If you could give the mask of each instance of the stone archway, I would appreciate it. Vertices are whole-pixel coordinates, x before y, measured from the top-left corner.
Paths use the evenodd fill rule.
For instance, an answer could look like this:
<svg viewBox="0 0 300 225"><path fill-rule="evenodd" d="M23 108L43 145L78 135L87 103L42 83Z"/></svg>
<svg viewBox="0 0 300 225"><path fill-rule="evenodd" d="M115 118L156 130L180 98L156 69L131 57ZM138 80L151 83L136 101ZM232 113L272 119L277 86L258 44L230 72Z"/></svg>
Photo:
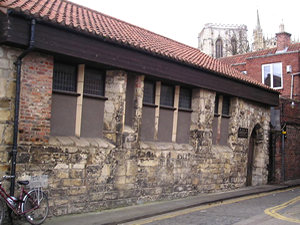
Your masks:
<svg viewBox="0 0 300 225"><path fill-rule="evenodd" d="M250 186L259 184L262 176L262 167L259 162L261 161L259 159L262 152L263 146L263 130L260 124L256 124L251 133L251 135L249 139L249 145L247 155L248 160L247 161L247 171L246 182L246 186Z"/></svg>

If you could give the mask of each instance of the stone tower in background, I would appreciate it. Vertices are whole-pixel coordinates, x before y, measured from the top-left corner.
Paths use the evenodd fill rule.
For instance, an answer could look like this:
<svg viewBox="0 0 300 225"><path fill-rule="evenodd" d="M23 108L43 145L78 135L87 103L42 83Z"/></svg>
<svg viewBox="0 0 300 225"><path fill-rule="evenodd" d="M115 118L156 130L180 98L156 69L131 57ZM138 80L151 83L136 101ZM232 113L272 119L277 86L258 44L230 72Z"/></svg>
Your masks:
<svg viewBox="0 0 300 225"><path fill-rule="evenodd" d="M260 22L259 13L257 9L257 17L256 26L253 32L251 50L249 47L249 43L247 35L247 25L234 25L214 24L210 23L206 24L202 30L199 34L198 39L198 49L207 54L215 58L228 57L237 54L242 54L251 51L257 51L272 48L277 48L277 41L284 42L295 43L300 41L291 40L290 38L291 34L285 32L283 22L280 24L279 31L275 36L269 38L264 36L262 28Z"/></svg>
<svg viewBox="0 0 300 225"><path fill-rule="evenodd" d="M276 38L274 37L269 38L265 38L263 34L263 31L260 24L259 13L257 9L257 22L256 27L253 31L253 36L252 51L257 51L266 49L276 47Z"/></svg>
<svg viewBox="0 0 300 225"><path fill-rule="evenodd" d="M225 57L230 56L237 54L241 54L245 53L249 51L249 45L247 37L247 25L233 25L215 24L209 23L204 25L205 26L199 34L198 39L198 49L207 54L215 58Z"/></svg>

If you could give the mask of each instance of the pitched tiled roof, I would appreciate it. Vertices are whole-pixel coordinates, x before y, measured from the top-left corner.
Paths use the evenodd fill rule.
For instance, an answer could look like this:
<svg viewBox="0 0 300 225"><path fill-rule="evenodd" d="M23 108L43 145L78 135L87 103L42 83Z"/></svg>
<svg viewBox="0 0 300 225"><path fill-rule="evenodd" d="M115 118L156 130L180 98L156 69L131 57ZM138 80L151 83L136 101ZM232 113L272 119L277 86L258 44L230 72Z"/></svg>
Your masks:
<svg viewBox="0 0 300 225"><path fill-rule="evenodd" d="M241 63L245 63L248 58L264 56L276 54L277 48L270 48L272 49L260 50L262 51L251 52L239 55L236 55L228 57L221 58L219 59L220 61L229 65L239 64ZM290 44L286 52L283 53L286 53L297 51L300 51L300 43Z"/></svg>
<svg viewBox="0 0 300 225"><path fill-rule="evenodd" d="M76 30L80 32L88 33L92 35L97 35L99 38L108 39L122 45L129 46L133 48L145 51L152 54L158 55L203 69L214 72L220 75L244 81L266 89L270 89L266 86L250 78L243 75L238 71L227 65L203 53L197 49L183 44L141 28L93 10L66 0L0 0L0 6L22 13L56 24Z"/></svg>

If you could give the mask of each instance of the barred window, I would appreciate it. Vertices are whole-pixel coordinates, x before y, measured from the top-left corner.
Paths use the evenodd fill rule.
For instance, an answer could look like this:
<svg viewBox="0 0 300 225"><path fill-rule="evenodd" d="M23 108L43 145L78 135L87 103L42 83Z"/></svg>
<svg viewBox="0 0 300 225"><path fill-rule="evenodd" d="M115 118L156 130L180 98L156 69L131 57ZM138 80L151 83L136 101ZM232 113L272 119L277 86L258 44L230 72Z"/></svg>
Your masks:
<svg viewBox="0 0 300 225"><path fill-rule="evenodd" d="M85 94L89 94L101 96L104 96L104 81L105 75L104 71L88 68L85 69L84 82L84 92Z"/></svg>
<svg viewBox="0 0 300 225"><path fill-rule="evenodd" d="M214 113L217 114L218 114L219 106L219 96L220 95L216 94L215 101L215 108Z"/></svg>
<svg viewBox="0 0 300 225"><path fill-rule="evenodd" d="M222 115L229 115L230 111L230 97L228 96L223 96L222 112Z"/></svg>
<svg viewBox="0 0 300 225"><path fill-rule="evenodd" d="M155 104L155 82L153 81L145 80L144 83L144 93L143 102L146 103Z"/></svg>
<svg viewBox="0 0 300 225"><path fill-rule="evenodd" d="M170 106L173 107L174 103L174 87L172 86L162 84L161 87L160 101L160 105L166 106Z"/></svg>
<svg viewBox="0 0 300 225"><path fill-rule="evenodd" d="M77 84L77 73L76 66L62 63L57 63L57 61L54 65L53 78L53 90L68 91L72 92L76 92Z"/></svg>
<svg viewBox="0 0 300 225"><path fill-rule="evenodd" d="M181 108L190 109L191 107L191 90L187 88L182 88L181 86L180 90L179 99L179 108Z"/></svg>

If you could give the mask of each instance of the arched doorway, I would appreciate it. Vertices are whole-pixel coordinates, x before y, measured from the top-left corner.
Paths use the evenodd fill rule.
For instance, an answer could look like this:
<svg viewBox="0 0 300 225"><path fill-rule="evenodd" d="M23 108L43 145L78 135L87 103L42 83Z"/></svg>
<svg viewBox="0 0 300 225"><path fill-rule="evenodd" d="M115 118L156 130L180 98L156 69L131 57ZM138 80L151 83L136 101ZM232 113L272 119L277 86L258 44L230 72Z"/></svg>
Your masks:
<svg viewBox="0 0 300 225"><path fill-rule="evenodd" d="M253 129L249 140L249 144L247 156L248 158L247 165L247 169L246 186L250 186L253 185L253 173L254 173L257 166L255 165L257 158L259 149L260 149L263 137L263 130L259 124L257 124Z"/></svg>

